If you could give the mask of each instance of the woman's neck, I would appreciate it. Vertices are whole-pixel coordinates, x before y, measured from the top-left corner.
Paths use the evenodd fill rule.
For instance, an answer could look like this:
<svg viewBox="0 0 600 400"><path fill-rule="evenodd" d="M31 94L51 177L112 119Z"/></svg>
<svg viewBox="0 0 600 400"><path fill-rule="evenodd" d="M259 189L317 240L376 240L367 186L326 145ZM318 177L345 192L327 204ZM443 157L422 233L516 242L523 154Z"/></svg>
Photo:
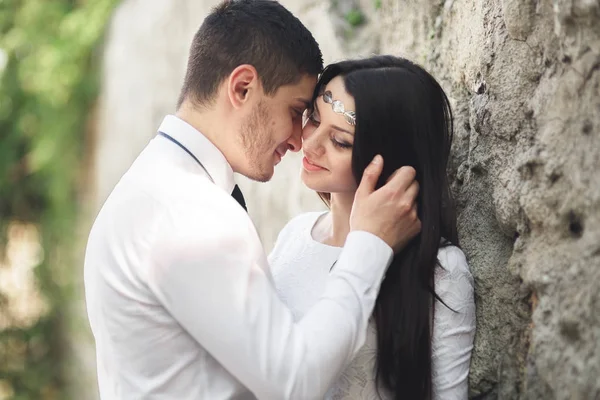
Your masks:
<svg viewBox="0 0 600 400"><path fill-rule="evenodd" d="M354 193L331 193L330 209L331 221L332 221L330 234L325 239L324 243L331 246L342 247L350 230L349 221L351 211L354 199Z"/></svg>

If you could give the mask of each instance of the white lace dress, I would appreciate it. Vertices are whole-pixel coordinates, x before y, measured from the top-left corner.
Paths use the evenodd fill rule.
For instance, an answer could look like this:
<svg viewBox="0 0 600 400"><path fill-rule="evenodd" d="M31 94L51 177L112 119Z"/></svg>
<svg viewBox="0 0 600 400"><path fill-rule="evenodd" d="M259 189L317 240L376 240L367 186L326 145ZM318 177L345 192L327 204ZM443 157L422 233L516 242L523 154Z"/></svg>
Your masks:
<svg viewBox="0 0 600 400"><path fill-rule="evenodd" d="M435 288L438 295L453 311L436 301L432 345L433 381L434 399L446 400L467 399L469 366L475 331L475 310L472 278L464 254L456 246L439 248L438 259L442 267L437 269L435 277ZM296 320L301 319L304 314L318 299L324 290L330 268L341 252L341 248L326 245L314 239L313 228L318 220L320 230L330 218L324 218L326 213L314 212L300 215L289 222L280 233L269 259L276 288L281 298L291 310ZM379 400L374 379L374 372L376 357L376 328L371 322L365 344L326 395L326 399L356 399ZM381 397L385 400L392 397L380 388Z"/></svg>

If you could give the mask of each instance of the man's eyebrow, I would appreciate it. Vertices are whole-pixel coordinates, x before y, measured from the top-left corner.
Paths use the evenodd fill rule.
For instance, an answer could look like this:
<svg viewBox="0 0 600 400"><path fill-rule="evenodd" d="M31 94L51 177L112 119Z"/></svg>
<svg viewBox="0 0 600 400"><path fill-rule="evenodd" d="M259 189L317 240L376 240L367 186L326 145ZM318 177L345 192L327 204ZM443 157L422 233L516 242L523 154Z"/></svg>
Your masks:
<svg viewBox="0 0 600 400"><path fill-rule="evenodd" d="M311 101L304 98L299 97L294 100L296 100L302 102L306 108L309 108L311 103Z"/></svg>

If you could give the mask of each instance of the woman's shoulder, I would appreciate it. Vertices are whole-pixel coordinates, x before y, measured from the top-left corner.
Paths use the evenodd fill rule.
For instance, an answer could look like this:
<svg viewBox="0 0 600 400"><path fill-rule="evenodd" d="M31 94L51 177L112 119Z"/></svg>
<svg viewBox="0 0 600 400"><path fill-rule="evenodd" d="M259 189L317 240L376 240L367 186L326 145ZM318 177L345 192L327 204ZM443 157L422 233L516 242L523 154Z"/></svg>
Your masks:
<svg viewBox="0 0 600 400"><path fill-rule="evenodd" d="M322 211L316 211L312 212L308 212L302 213L294 217L284 226L279 235L280 237L284 236L308 229L313 226L316 221L320 216L325 213Z"/></svg>
<svg viewBox="0 0 600 400"><path fill-rule="evenodd" d="M439 264L435 272L435 290L437 295L441 297L445 304L455 310L457 310L472 306L474 299L474 281L469 268L464 252L457 246L449 245L440 248L438 252L438 260Z"/></svg>
<svg viewBox="0 0 600 400"><path fill-rule="evenodd" d="M438 259L439 265L442 269L448 273L462 273L466 274L470 276L471 275L468 263L465 255L463 251L458 247L454 245L446 245L439 248L437 257Z"/></svg>
<svg viewBox="0 0 600 400"><path fill-rule="evenodd" d="M298 246L302 246L309 241L310 235L306 232L313 226L315 222L323 212L307 212L296 216L289 221L278 234L276 241L269 257L275 257L283 253L289 252L292 247Z"/></svg>

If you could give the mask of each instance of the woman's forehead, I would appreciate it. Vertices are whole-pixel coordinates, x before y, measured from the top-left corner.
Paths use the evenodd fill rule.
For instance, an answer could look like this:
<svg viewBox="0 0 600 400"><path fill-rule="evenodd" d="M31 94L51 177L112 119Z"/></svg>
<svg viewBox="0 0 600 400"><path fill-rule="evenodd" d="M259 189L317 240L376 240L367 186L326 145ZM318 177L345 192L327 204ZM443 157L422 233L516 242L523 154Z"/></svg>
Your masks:
<svg viewBox="0 0 600 400"><path fill-rule="evenodd" d="M324 91L330 91L332 94L334 100L339 100L343 102L347 106L348 110L351 105L351 109L354 110L354 99L351 95L347 93L345 86L343 76L338 75L325 85Z"/></svg>

